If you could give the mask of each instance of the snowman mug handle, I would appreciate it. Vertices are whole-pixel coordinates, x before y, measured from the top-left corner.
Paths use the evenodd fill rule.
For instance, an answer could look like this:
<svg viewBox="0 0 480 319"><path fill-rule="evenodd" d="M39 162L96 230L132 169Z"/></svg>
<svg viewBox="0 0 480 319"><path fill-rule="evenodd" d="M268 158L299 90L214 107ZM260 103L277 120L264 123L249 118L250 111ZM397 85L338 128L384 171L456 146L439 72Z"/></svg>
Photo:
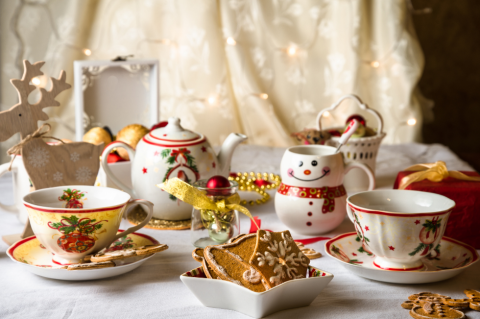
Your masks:
<svg viewBox="0 0 480 319"><path fill-rule="evenodd" d="M375 187L375 179L373 171L366 165L361 163L355 162L354 162L347 164L345 167L345 175L351 170L356 168L364 170L368 177L369 181L368 191L372 191ZM350 207L349 206L348 201L346 205L347 210L347 214L351 221L354 222L353 215Z"/></svg>

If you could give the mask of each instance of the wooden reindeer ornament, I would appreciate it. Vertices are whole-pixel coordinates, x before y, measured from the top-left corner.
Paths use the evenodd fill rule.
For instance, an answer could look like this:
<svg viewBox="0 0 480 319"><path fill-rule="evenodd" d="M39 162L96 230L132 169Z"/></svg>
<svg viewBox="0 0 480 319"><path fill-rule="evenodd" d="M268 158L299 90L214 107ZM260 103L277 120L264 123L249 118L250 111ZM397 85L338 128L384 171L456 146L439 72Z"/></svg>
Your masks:
<svg viewBox="0 0 480 319"><path fill-rule="evenodd" d="M52 88L48 91L40 87L41 99L35 104L29 104L28 95L37 88L30 84L32 79L43 74L40 70L45 62L37 62L32 65L29 61L24 60L24 73L21 80L15 79L11 80L12 85L16 88L19 98L19 103L6 111L0 112L0 142L8 139L18 131L21 136L21 141L6 152L10 155L21 155L27 172L35 189L40 189L57 186L72 185L94 185L100 164L99 159L103 149L103 144L95 145L84 142L50 145L45 142L43 138L53 138L45 135L50 131L50 124L44 124L38 129L38 121L48 120L48 116L42 109L52 106L61 106L55 99L57 95L71 87L66 81L66 73L62 70L58 79L50 78L52 82ZM29 223L23 235L28 235Z"/></svg>

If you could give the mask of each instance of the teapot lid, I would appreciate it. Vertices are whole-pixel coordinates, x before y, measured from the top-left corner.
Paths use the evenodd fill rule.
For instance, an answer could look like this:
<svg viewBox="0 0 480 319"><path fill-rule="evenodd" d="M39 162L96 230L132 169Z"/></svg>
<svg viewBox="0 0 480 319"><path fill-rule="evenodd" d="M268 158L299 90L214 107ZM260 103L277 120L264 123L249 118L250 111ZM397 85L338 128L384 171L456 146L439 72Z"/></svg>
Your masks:
<svg viewBox="0 0 480 319"><path fill-rule="evenodd" d="M176 117L170 117L166 126L161 128L156 129L151 132L145 137L147 141L157 145L161 144L161 146L174 146L170 144L190 144L204 139L203 135L187 130L182 127L180 123L180 119Z"/></svg>

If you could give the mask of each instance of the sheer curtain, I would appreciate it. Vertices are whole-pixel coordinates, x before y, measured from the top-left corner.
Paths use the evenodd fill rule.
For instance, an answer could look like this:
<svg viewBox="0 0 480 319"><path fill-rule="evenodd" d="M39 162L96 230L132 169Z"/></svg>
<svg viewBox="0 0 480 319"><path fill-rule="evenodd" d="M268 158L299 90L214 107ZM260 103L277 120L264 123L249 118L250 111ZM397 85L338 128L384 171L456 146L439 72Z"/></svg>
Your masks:
<svg viewBox="0 0 480 319"><path fill-rule="evenodd" d="M206 134L213 144L220 144L232 130L249 135L249 143L273 146L286 146L294 144L290 134L306 127L315 127L316 114L346 93L355 93L384 116L386 136L384 143L419 141L423 116L429 112L430 102L422 97L416 86L423 69L423 56L410 17L409 6L405 0L186 0L118 0L22 1L1 2L2 54L1 103L4 110L16 103L16 94L7 79L22 76L17 63L24 58L34 61L46 60L45 74L57 76L60 69L66 69L69 82L73 83L73 61L77 59L111 59L119 55L135 54L135 58L157 58L160 62L160 113L162 119L178 115L185 127ZM73 138L73 95L71 91L62 95L62 107L49 109L57 137ZM324 126L343 124L347 116L358 111L354 105L346 103L325 119ZM414 119L417 125L407 125L407 121ZM375 126L374 120L366 117L371 126Z"/></svg>

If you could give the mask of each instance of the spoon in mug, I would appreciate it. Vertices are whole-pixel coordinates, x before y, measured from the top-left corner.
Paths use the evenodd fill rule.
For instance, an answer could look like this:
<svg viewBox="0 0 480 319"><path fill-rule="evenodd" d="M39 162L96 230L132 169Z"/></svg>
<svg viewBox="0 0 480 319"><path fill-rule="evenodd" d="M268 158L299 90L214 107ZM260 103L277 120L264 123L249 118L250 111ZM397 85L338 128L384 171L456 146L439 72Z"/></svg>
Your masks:
<svg viewBox="0 0 480 319"><path fill-rule="evenodd" d="M344 132L341 136L338 142L339 144L335 152L335 154L339 152L340 148L345 144L347 143L350 138L358 128L359 126L359 121L355 119L353 119L349 124L347 128L346 128Z"/></svg>

